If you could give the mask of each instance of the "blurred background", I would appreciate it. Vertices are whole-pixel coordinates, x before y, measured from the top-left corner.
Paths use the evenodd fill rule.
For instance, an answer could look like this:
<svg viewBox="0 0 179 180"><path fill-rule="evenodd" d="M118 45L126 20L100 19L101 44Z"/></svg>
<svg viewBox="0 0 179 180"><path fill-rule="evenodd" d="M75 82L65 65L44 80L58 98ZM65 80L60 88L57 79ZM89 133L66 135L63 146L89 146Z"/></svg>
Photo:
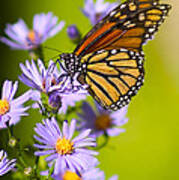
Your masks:
<svg viewBox="0 0 179 180"><path fill-rule="evenodd" d="M135 96L129 106L128 114L129 120L128 124L125 126L126 132L115 138L111 138L109 145L100 150L99 161L100 159L100 168L105 171L107 178L114 174L118 174L120 180L179 180L179 175L178 171L179 167L179 34L179 0L163 0L162 2L172 4L172 9L169 16L161 27L154 40L149 42L144 48L146 60L145 65L145 83L136 97ZM66 27L71 24L76 24L84 36L89 31L91 27L89 20L81 13L80 9L84 4L84 0L37 0L26 1L22 0L15 1L8 0L1 1L0 10L0 35L4 35L3 31L6 23L15 23L19 18L23 18L30 28L31 27L33 16L37 13L52 11L61 20L66 20L66 25L60 33L45 42L46 46L58 49L64 52L72 52L75 47L68 38L66 32ZM0 43L0 81L1 87L4 80L8 79L13 81L17 80L20 73L19 63L24 61L29 57L26 51L14 51L5 45ZM24 144L32 143L31 138L33 134L33 128L36 122L40 121L37 111L30 111L30 116L23 118L15 128L16 135L21 138ZM57 52L44 49L46 61L59 54ZM21 82L17 96L28 89ZM3 136L0 136L0 143L4 142Z"/></svg>

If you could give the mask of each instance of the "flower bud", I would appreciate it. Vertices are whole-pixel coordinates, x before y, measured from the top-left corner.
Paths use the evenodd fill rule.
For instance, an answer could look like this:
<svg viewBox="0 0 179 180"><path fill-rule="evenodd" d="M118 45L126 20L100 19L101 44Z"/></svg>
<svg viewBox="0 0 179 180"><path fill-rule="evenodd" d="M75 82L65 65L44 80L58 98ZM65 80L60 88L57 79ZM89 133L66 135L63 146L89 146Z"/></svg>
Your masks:
<svg viewBox="0 0 179 180"><path fill-rule="evenodd" d="M81 37L81 35L76 25L70 25L69 27L68 25L67 32L67 33L69 37L74 43L78 43L80 41Z"/></svg>
<svg viewBox="0 0 179 180"><path fill-rule="evenodd" d="M50 94L49 98L49 102L48 102L51 108L52 107L54 109L59 109L60 108L62 104L61 105L62 101L61 103L61 98L58 93L54 93Z"/></svg>
<svg viewBox="0 0 179 180"><path fill-rule="evenodd" d="M12 148L16 146L17 142L17 140L13 137L10 138L8 143L11 148L12 146Z"/></svg>
<svg viewBox="0 0 179 180"><path fill-rule="evenodd" d="M24 169L24 173L26 176L30 176L32 172L32 168L30 167L28 167Z"/></svg>

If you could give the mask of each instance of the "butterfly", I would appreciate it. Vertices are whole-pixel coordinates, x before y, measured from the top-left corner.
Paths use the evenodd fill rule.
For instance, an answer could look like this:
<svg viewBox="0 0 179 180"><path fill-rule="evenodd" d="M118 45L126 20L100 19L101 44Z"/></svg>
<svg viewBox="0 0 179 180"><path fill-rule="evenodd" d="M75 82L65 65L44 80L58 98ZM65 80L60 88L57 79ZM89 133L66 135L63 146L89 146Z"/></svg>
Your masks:
<svg viewBox="0 0 179 180"><path fill-rule="evenodd" d="M144 61L144 54L142 50L143 45L150 39L152 39L153 35L157 32L159 27L163 22L171 8L170 4L160 4L158 0L127 0L126 2L121 4L113 10L90 30L76 48L73 53L64 53L59 56L64 61L67 74L72 78L78 73L78 78L79 83L88 85L88 91L100 105L106 109L117 110L128 104L133 96L135 95L143 84L144 80L144 69L143 65Z"/></svg>

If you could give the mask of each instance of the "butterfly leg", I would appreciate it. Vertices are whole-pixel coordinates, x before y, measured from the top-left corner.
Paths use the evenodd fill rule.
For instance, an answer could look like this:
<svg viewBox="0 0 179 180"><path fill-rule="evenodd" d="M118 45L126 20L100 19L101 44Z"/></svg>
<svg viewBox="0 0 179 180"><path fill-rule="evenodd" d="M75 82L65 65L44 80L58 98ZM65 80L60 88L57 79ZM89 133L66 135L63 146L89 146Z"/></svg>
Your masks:
<svg viewBox="0 0 179 180"><path fill-rule="evenodd" d="M79 75L77 72L73 77L70 77L71 84L72 86L73 92L78 92L79 94L82 93L84 94L85 93L86 95L87 91L88 90L86 90L88 86L86 84L84 85L80 84L77 79Z"/></svg>
<svg viewBox="0 0 179 180"><path fill-rule="evenodd" d="M64 84L67 79L69 75L66 73L62 73L58 78L57 80L57 84L61 83L63 80ZM65 78L65 79L64 80L64 78Z"/></svg>
<svg viewBox="0 0 179 180"><path fill-rule="evenodd" d="M55 64L59 63L61 69L62 67L63 71L68 72L66 68L64 66L58 58L55 63Z"/></svg>

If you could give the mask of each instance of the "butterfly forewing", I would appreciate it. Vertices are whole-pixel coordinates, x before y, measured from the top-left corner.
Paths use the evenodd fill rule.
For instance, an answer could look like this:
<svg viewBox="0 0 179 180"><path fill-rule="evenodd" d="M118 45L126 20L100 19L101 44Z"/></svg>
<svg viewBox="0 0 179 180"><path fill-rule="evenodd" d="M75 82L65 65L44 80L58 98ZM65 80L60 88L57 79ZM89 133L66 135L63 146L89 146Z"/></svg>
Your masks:
<svg viewBox="0 0 179 180"><path fill-rule="evenodd" d="M136 51L140 51L144 43L149 39L151 39L155 32L157 32L158 28L165 18L166 17L171 6L166 4L160 4L155 0L130 0L120 5L111 12L90 31L76 49L75 54L79 56L83 56L86 54L102 49L110 50L115 49L126 48L130 50Z"/></svg>
<svg viewBox="0 0 179 180"><path fill-rule="evenodd" d="M83 84L88 84L89 88L88 89L90 93L104 108L116 110L124 106L129 103L132 96L136 94L138 89L140 88L143 83L144 70L143 69L143 61L144 59L142 54L127 50L128 49L122 49L118 50L115 49L111 50L104 50L95 52L87 55L83 57L83 62L86 66L85 72L78 80Z"/></svg>

